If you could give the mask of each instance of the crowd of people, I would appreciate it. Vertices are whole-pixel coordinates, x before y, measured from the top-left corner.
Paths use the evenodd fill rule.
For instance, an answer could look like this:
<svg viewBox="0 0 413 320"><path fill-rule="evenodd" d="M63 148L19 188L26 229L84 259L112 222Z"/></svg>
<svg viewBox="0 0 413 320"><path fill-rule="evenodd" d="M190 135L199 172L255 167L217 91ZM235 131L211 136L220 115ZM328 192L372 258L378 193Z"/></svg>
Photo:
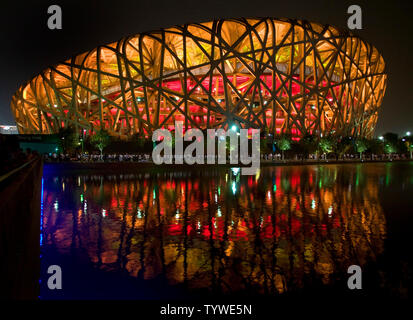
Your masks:
<svg viewBox="0 0 413 320"><path fill-rule="evenodd" d="M45 160L51 162L73 161L82 162L147 162L151 161L151 156L148 154L131 154L127 153L119 154L104 154L102 155L94 153L95 154L87 154L87 153L72 155L60 153L61 154L55 153L50 154L45 154L44 157Z"/></svg>
<svg viewBox="0 0 413 320"><path fill-rule="evenodd" d="M292 158L286 159L288 161L297 161L308 160L312 161L323 160L350 160L348 161L355 160L360 160L360 154L344 154L337 158L337 156L331 156L327 157L325 154L319 155L311 154L307 156L309 157L303 158L302 156L296 155ZM405 160L409 159L407 155L394 153L392 154L363 154L362 157L363 160L375 161L394 160ZM283 161L281 153L275 154L270 154L261 154L261 160L266 161Z"/></svg>
<svg viewBox="0 0 413 320"><path fill-rule="evenodd" d="M102 154L95 153L89 154L87 153L72 155L61 153L53 153L49 154L45 154L44 157L45 161L50 162L64 162L68 161L75 162L152 162L152 155L147 153L135 154L128 153L112 154ZM265 162L292 161L324 161L328 160L345 161L360 160L360 155L356 154L344 154L338 158L336 157L328 157L325 155L321 155L311 154L304 158L296 155L292 158L283 158L281 153L261 154L261 161ZM401 160L409 159L403 154L382 154L378 155L370 154L363 154L362 159L368 161ZM207 162L207 156L205 156L205 162ZM215 157L218 162L217 155L215 156ZM229 161L229 157L227 157L228 163ZM172 159L173 163L176 159Z"/></svg>

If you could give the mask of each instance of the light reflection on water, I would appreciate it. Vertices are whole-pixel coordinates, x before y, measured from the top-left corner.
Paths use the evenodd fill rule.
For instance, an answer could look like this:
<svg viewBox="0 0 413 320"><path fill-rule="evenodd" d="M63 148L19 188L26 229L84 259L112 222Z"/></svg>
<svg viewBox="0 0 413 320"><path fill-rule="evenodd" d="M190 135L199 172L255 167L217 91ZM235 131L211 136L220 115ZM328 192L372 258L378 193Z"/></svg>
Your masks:
<svg viewBox="0 0 413 320"><path fill-rule="evenodd" d="M351 264L364 265L382 253L386 231L386 221L379 199L379 186L388 183L384 168L370 165L330 165L314 166L264 167L256 176L241 176L237 168L215 168L196 171L105 175L44 175L43 245L69 255L75 250L84 252L97 268L114 271L126 270L130 275L143 279L152 279L163 274L171 285L183 283L189 288L204 288L226 292L233 292L253 289L261 293L280 293L309 286L316 281L329 285L343 276Z"/></svg>

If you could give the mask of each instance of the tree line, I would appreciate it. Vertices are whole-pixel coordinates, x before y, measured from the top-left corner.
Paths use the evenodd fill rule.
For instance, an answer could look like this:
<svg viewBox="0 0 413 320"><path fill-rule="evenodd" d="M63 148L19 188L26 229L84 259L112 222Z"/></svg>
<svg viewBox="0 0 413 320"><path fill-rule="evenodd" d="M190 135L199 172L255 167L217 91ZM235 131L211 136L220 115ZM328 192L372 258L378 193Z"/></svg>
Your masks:
<svg viewBox="0 0 413 320"><path fill-rule="evenodd" d="M337 160L342 159L347 155L351 155L356 156L362 159L364 154L371 156L376 155L387 155L390 159L393 154L404 155L412 158L413 144L413 136L408 135L399 137L398 134L389 132L378 138L371 139L336 135L332 134L324 136L310 135L306 135L298 140L294 139L290 134L283 134L275 136L265 133L261 134L260 149L262 154L280 154L282 159L308 159L311 155L317 159L326 159L333 158ZM67 154L86 153L151 153L154 145L151 139L135 134L127 139L123 139L111 136L106 130L101 129L90 135L78 134L73 127L60 128L58 135L59 141L58 152ZM174 145L174 140L170 142Z"/></svg>
<svg viewBox="0 0 413 320"><path fill-rule="evenodd" d="M336 135L333 134L324 136L306 135L299 140L293 140L291 135L285 134L274 137L268 135L261 140L261 153L265 154L276 153L281 154L283 161L287 155L287 158L299 158L304 159L309 158L310 155L314 155L316 159L323 159L334 158L337 160L342 159L347 155L355 155L362 159L364 154L373 155L386 155L390 157L394 154L402 155L405 154L412 158L413 144L413 137L409 136L399 137L398 134L389 132L378 138L374 138L370 139Z"/></svg>

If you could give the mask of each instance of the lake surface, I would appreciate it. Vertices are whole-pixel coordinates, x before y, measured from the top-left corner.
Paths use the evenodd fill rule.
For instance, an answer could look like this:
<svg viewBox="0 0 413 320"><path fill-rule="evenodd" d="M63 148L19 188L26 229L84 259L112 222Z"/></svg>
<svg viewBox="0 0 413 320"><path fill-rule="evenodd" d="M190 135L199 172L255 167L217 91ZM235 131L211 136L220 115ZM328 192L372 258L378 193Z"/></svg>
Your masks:
<svg viewBox="0 0 413 320"><path fill-rule="evenodd" d="M43 181L41 246L42 250L41 298L126 298L153 299L219 295L280 296L300 292L308 293L328 289L338 292L347 292L348 266L359 265L363 271L363 293L407 297L412 273L409 225L413 211L413 162L398 163L338 164L264 167L254 176L241 176L239 168L211 167L180 170L103 174L98 172L62 171L55 165L45 164ZM53 264L62 266L63 290L47 290L47 267Z"/></svg>

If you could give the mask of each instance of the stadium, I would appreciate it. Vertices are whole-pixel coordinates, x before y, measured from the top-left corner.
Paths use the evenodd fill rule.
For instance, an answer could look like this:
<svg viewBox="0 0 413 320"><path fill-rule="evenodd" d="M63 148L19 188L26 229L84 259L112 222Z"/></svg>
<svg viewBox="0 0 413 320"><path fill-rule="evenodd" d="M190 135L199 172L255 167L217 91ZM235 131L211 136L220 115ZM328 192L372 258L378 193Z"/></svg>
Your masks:
<svg viewBox="0 0 413 320"><path fill-rule="evenodd" d="M56 134L60 128L70 126L81 132L92 134L102 127L114 136L126 137L136 134L148 137L155 129L162 128L173 130L175 121L184 121L184 129L227 128L235 125L240 128L256 128L273 135L288 133L296 140L307 134L321 135L336 134L370 138L373 134L386 86L385 62L376 48L347 30L341 30L333 26L291 19L249 18L215 20L204 23L189 24L138 34L75 56L57 65L46 69L19 88L12 98L11 107L20 134Z"/></svg>

